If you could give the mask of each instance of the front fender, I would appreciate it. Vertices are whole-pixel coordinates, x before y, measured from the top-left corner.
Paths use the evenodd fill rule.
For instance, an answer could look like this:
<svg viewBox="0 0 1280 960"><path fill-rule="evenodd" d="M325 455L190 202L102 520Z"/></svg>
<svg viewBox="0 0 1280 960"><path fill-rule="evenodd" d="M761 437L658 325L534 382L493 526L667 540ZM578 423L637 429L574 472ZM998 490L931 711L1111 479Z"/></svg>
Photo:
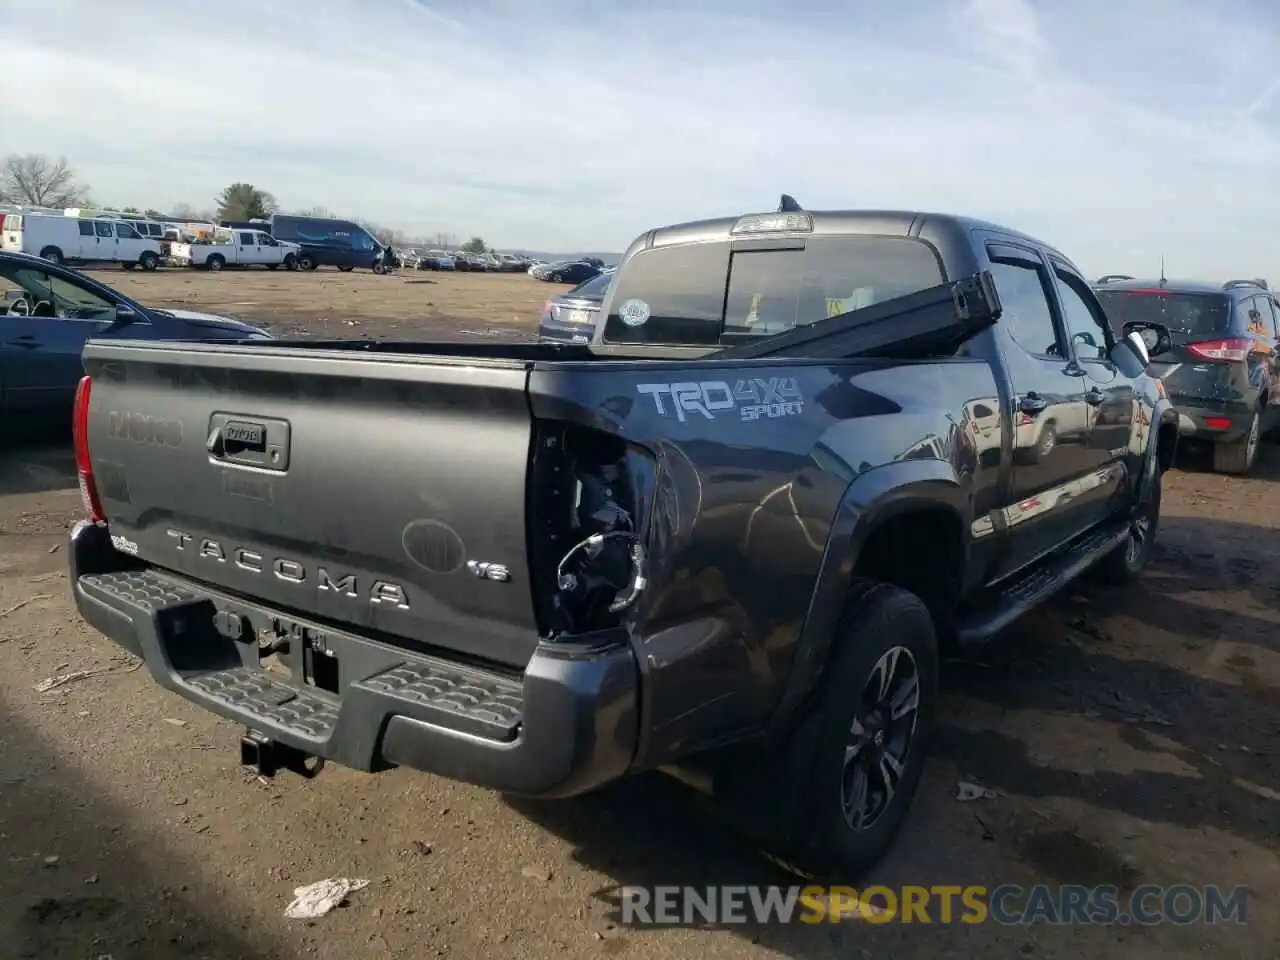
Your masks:
<svg viewBox="0 0 1280 960"><path fill-rule="evenodd" d="M773 729L784 726L818 681L847 597L856 562L871 530L884 521L911 509L944 507L955 513L964 530L970 529L972 507L968 488L957 478L953 465L943 460L924 459L893 462L861 474L848 486L838 506L811 595L787 683L773 716Z"/></svg>

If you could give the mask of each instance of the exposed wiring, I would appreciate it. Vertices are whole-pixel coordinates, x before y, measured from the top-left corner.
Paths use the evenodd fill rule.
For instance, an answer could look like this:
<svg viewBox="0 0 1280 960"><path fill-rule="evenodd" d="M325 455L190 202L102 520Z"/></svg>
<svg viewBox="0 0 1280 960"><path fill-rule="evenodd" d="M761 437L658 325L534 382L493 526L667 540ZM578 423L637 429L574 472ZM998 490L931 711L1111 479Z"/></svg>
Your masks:
<svg viewBox="0 0 1280 960"><path fill-rule="evenodd" d="M640 540L640 535L631 531L612 531L591 535L573 546L561 559L556 570L557 584L562 591L571 591L577 588L579 582L577 575L564 571L570 560L583 553L588 561L599 556L608 540L623 539L631 541L629 552L631 563L631 579L623 593L612 601L608 608L611 613L618 612L632 605L647 585L647 579L644 574L645 552Z"/></svg>

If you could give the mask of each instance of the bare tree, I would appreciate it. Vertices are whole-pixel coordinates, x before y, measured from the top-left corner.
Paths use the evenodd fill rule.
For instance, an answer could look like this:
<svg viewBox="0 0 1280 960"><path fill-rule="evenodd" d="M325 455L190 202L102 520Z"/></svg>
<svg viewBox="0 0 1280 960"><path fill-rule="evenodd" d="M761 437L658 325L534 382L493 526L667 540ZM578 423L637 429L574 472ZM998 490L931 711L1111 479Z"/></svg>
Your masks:
<svg viewBox="0 0 1280 960"><path fill-rule="evenodd" d="M77 183L74 171L65 158L52 159L38 154L11 154L6 157L0 170L0 193L11 202L56 208L87 203L88 188Z"/></svg>
<svg viewBox="0 0 1280 960"><path fill-rule="evenodd" d="M442 249L448 250L457 246L457 236L446 232L438 232L435 236L435 242L436 246Z"/></svg>
<svg viewBox="0 0 1280 960"><path fill-rule="evenodd" d="M179 203L174 206L170 212L172 216L181 221L198 222L211 222L214 218L212 211L206 210L198 210L189 204Z"/></svg>

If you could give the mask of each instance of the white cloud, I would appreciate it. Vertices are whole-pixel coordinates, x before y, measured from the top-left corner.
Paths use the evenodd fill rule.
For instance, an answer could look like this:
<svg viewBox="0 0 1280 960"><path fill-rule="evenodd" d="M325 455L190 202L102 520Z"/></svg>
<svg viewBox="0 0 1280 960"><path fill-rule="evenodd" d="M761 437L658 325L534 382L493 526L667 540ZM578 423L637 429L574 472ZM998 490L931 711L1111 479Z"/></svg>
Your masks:
<svg viewBox="0 0 1280 960"><path fill-rule="evenodd" d="M1173 273L1211 277L1274 274L1280 259L1280 201L1274 191L1280 140L1275 64L1280 33L1266 7L1192 3L996 0L875 5L833 0L785 15L723 0L678 6L395 0L315 0L308 4L178 0L46 0L7 6L0 19L7 52L0 78L0 149L67 154L101 198L134 205L208 204L222 185L244 179L270 190L291 208L321 205L417 232L479 233L494 243L555 249L622 248L639 232L662 223L771 207L784 190L812 208L895 207L948 210L992 218L1043 236L1093 272L1155 270L1163 253Z"/></svg>

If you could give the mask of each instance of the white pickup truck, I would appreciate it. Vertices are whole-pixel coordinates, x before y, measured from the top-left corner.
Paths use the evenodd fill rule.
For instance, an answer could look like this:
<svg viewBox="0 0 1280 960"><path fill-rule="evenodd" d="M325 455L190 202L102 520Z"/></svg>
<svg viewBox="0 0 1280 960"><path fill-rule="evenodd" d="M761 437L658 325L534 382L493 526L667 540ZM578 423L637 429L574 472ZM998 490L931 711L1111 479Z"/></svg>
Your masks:
<svg viewBox="0 0 1280 960"><path fill-rule="evenodd" d="M171 243L166 261L175 266L202 268L217 271L230 266L240 267L261 266L273 271L282 265L289 270L297 270L300 247L295 243L277 240L262 231L231 229L217 229L212 243Z"/></svg>

